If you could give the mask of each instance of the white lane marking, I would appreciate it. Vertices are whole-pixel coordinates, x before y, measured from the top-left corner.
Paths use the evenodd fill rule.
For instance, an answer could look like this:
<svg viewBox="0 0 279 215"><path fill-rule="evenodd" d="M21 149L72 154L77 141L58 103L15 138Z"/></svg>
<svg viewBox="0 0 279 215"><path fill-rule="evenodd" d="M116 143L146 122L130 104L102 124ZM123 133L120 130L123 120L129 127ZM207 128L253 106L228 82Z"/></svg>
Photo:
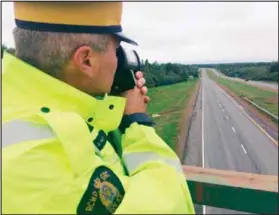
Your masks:
<svg viewBox="0 0 279 215"><path fill-rule="evenodd" d="M232 127L233 132L236 133L236 131L234 127Z"/></svg>
<svg viewBox="0 0 279 215"><path fill-rule="evenodd" d="M242 143L241 146L245 154L247 154L247 152L244 147Z"/></svg>
<svg viewBox="0 0 279 215"><path fill-rule="evenodd" d="M230 117L226 116L226 119L229 120L229 118Z"/></svg>
<svg viewBox="0 0 279 215"><path fill-rule="evenodd" d="M203 79L202 82L202 165L203 169L205 167L204 154L205 154L204 151L204 80L206 79ZM202 207L202 214L206 214L206 209L204 204ZM205 74L205 71L203 71L202 76L206 75Z"/></svg>
<svg viewBox="0 0 279 215"><path fill-rule="evenodd" d="M204 156L205 152L204 154L204 84L203 82L202 89L202 167L205 167Z"/></svg>
<svg viewBox="0 0 279 215"><path fill-rule="evenodd" d="M226 110L222 109L223 112Z"/></svg>
<svg viewBox="0 0 279 215"><path fill-rule="evenodd" d="M224 92L223 95L225 95L226 98L236 105L236 106L248 119L264 133L274 144L278 146L278 142L272 137L268 134L266 130L260 126L257 122L248 115L243 108L243 107L238 104L237 103L234 99L230 96L222 89L216 84L217 88L222 92Z"/></svg>

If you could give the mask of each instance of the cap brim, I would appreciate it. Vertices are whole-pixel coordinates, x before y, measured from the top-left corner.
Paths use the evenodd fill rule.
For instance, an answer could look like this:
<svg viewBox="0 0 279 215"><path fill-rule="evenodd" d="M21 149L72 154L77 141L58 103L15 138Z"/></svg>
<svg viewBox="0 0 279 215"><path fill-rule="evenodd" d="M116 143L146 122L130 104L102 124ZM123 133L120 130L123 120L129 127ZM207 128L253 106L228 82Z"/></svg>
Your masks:
<svg viewBox="0 0 279 215"><path fill-rule="evenodd" d="M118 32L113 34L121 41L134 45L138 45L138 43L133 40L129 38L124 34L122 32Z"/></svg>

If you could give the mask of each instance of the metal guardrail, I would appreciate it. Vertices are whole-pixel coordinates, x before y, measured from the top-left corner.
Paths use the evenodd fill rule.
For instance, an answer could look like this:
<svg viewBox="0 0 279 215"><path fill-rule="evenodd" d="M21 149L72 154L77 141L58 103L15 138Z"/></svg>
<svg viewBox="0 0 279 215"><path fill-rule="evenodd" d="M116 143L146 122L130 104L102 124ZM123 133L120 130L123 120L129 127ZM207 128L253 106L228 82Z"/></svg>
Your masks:
<svg viewBox="0 0 279 215"><path fill-rule="evenodd" d="M191 166L183 166L184 173L186 177L187 181L194 204L204 205L252 213L263 214L278 214L278 176L263 175L224 170L220 170Z"/></svg>
<svg viewBox="0 0 279 215"><path fill-rule="evenodd" d="M252 101L245 97L244 98L247 102L251 104L257 108L261 111L263 112L273 119L277 121L278 121L278 117L275 115L271 113L265 109L261 107Z"/></svg>

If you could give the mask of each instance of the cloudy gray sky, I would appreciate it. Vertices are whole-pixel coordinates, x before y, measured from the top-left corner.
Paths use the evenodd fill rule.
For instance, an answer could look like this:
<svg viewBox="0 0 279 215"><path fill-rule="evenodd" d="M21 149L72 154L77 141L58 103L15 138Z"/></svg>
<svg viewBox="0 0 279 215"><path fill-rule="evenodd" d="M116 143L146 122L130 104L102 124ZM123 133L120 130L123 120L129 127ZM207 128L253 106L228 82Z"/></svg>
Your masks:
<svg viewBox="0 0 279 215"><path fill-rule="evenodd" d="M266 61L278 60L278 2L124 2L123 20L122 24L125 32L139 43L139 47L135 48L143 58L147 58L151 61L165 62L194 63L225 62ZM13 6L11 2L2 2L2 42L10 46L14 46L12 35L12 30L15 25L14 23Z"/></svg>

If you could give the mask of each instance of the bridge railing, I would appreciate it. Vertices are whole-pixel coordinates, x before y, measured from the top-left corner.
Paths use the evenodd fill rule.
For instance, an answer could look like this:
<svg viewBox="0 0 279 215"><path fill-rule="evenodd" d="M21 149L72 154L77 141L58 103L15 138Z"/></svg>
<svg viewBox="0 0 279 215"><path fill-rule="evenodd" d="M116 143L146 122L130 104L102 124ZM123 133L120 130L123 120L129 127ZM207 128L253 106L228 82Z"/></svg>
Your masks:
<svg viewBox="0 0 279 215"><path fill-rule="evenodd" d="M183 168L192 197L194 203L196 204L241 211L250 213L265 214L278 214L278 176L254 174L232 171L211 169L193 166L183 166Z"/></svg>

